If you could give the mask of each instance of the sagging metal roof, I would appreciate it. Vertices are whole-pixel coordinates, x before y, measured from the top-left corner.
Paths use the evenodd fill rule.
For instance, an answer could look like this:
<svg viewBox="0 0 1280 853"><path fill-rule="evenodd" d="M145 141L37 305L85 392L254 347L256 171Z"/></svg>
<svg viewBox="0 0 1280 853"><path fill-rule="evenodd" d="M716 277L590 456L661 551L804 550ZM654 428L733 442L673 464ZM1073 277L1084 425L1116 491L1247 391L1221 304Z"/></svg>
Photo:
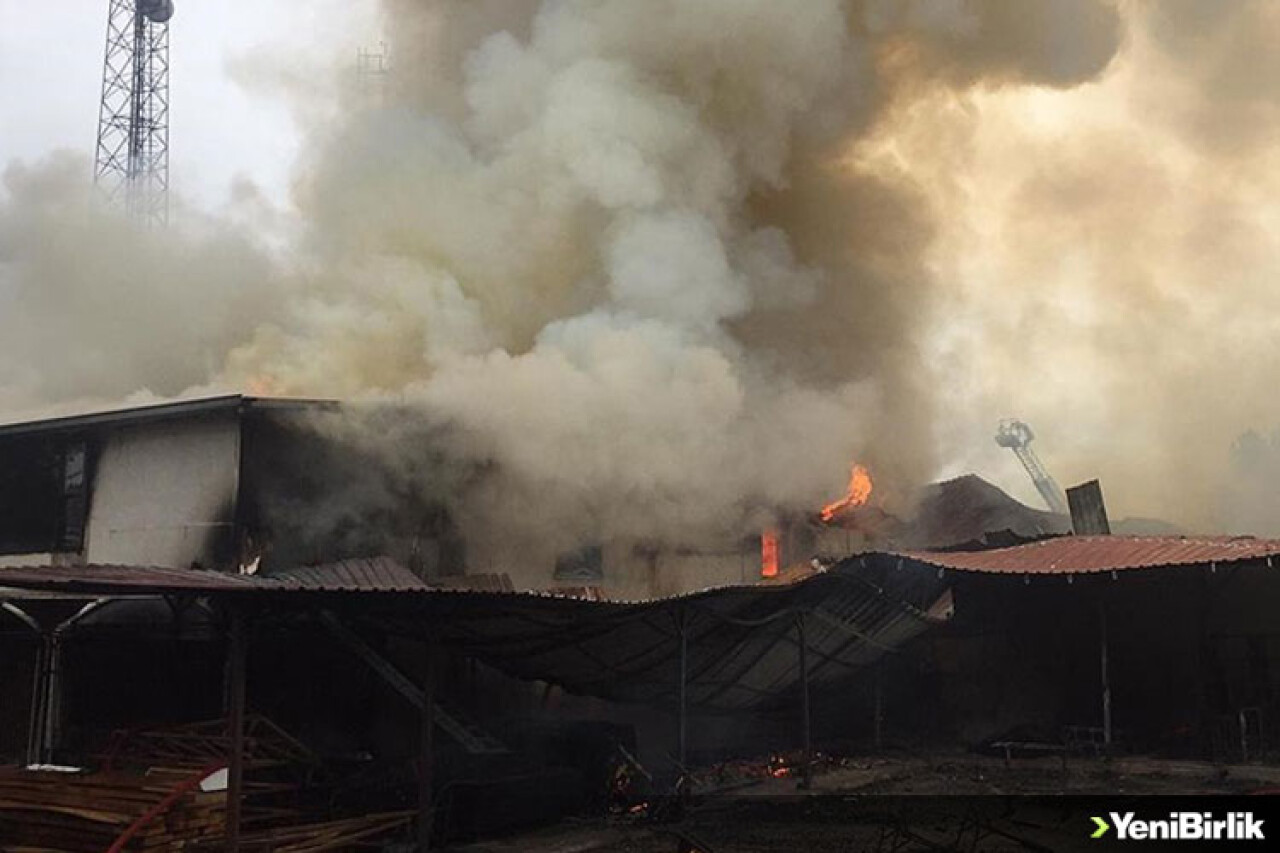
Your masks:
<svg viewBox="0 0 1280 853"><path fill-rule="evenodd" d="M1280 558L1280 540L1260 539L1248 537L1126 536L1100 535L1096 536L1066 536L1046 539L1013 547L963 552L915 551L896 552L893 556L942 569L993 574L1051 574L1094 573L1200 565L1209 566Z"/></svg>
<svg viewBox="0 0 1280 853"><path fill-rule="evenodd" d="M0 586L107 596L118 595L203 593L230 598L250 593L266 604L305 613L317 599L356 627L408 636L427 636L516 677L554 683L571 692L627 702L670 704L676 700L683 655L689 706L724 712L790 702L798 683L801 618L813 685L845 680L926 630L934 622L927 613L948 591L944 569L1002 576L1086 573L1266 562L1280 556L1280 540L1216 537L1071 536L1000 549L960 552L908 551L859 555L788 584L728 587L671 598L640 602L590 601L546 594L436 589L413 585L391 561L355 561L264 578L210 572L112 566L0 569Z"/></svg>
<svg viewBox="0 0 1280 853"><path fill-rule="evenodd" d="M326 592L406 592L427 590L429 586L416 575L393 559L386 556L350 559L311 567L298 568L257 577L256 580L280 588Z"/></svg>
<svg viewBox="0 0 1280 853"><path fill-rule="evenodd" d="M433 592L421 597L422 611L380 611L377 606L348 611L349 617L375 619L382 628L414 635L433 630L441 641L516 677L551 682L570 692L626 702L666 704L675 702L683 643L689 706L721 711L768 706L788 699L800 678L798 620L803 618L811 684L818 686L847 679L925 631L932 623L925 611L936 602L946 585L931 572L899 571L886 564L867 566L848 561L791 586L726 587L678 597L635 603L606 602L528 594Z"/></svg>
<svg viewBox="0 0 1280 853"><path fill-rule="evenodd" d="M432 636L440 643L519 678L546 681L575 693L626 702L667 704L675 700L683 648L689 706L724 711L765 706L786 700L799 682L799 620L803 617L811 683L818 685L845 679L927 629L931 622L925 611L936 601L944 586L931 572L898 571L886 562L867 567L852 560L790 586L725 587L678 597L642 602L593 601L547 594L406 588L402 570L386 573L392 563L378 560L264 577L184 570L112 566L0 569L0 585L99 596L209 594L230 600L251 593L258 603L287 612L309 612L315 605L330 608L355 627L407 636Z"/></svg>

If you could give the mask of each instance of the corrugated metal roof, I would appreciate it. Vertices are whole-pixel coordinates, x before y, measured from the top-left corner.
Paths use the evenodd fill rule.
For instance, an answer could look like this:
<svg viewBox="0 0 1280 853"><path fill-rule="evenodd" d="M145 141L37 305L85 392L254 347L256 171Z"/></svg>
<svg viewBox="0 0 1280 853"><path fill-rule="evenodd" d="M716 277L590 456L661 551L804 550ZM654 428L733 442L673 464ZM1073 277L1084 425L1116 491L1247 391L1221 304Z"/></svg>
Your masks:
<svg viewBox="0 0 1280 853"><path fill-rule="evenodd" d="M120 426L251 410L275 410L338 409L340 404L332 400L297 398L270 398L231 394L220 396L174 400L163 403L4 423L0 423L0 437L16 436L40 433L73 431L106 426Z"/></svg>
<svg viewBox="0 0 1280 853"><path fill-rule="evenodd" d="M493 592L509 592L514 591L515 587L508 574L502 573L479 573L445 578L438 582L437 586L442 589L484 591Z"/></svg>
<svg viewBox="0 0 1280 853"><path fill-rule="evenodd" d="M848 678L927 629L931 623L925 611L935 603L946 583L931 572L896 571L885 563L864 567L852 560L789 586L724 587L672 598L627 603L533 594L433 590L423 595L373 597L359 607L335 606L335 611L368 628L415 636L431 631L438 640L515 677L555 683L570 692L625 702L669 704L677 699L682 644L687 655L688 699L690 706L726 711L784 703L793 698L799 677L797 618L804 615L810 681L816 688Z"/></svg>
<svg viewBox="0 0 1280 853"><path fill-rule="evenodd" d="M462 583L446 589L432 588L390 557L374 557L348 560L265 575L239 575L204 570L114 565L0 568L0 587L105 595L195 592L433 592L440 595L497 593L556 598L556 593L512 593L508 584L496 587L486 581L473 591ZM1063 536L1006 548L971 551L907 550L863 553L856 558L862 564L906 560L934 568L992 574L1051 574L1092 573L1280 559L1280 540L1247 537L1113 536ZM806 566L788 574L778 585L783 586L802 581L821 570ZM697 597L717 590L675 596L672 600Z"/></svg>
<svg viewBox="0 0 1280 853"><path fill-rule="evenodd" d="M221 592L251 590L260 585L251 577L205 570L101 564L71 567L47 566L0 568L0 586L68 593L81 593L92 596L194 592Z"/></svg>
<svg viewBox="0 0 1280 853"><path fill-rule="evenodd" d="M780 702L795 689L799 677L796 618L807 613L806 641L811 654L810 676L815 686L845 678L925 630L930 623L923 610L935 601L943 584L930 572L898 572L885 565L861 567L853 561L788 586L728 587L672 598L633 603L590 601L555 595L428 589L418 581L417 588L378 595L392 584L407 584L406 571L387 559L348 562L262 578L202 571L112 566L0 569L0 584L97 596L153 595L192 592L226 595L256 593L311 608L310 593L343 593L325 602L347 619L374 629L418 636L429 630L439 641L518 677L555 683L572 692L624 701L666 704L676 700L682 625L687 633L688 702L698 707L731 710Z"/></svg>
<svg viewBox="0 0 1280 853"><path fill-rule="evenodd" d="M901 551L891 555L939 568L985 573L1046 574L1089 573L1195 565L1225 564L1280 557L1280 540L1258 539L1249 537L1119 536L1063 536L1007 548L965 552Z"/></svg>
<svg viewBox="0 0 1280 853"><path fill-rule="evenodd" d="M326 602L344 618L377 630L417 636L430 631L439 641L517 677L555 683L572 692L622 701L666 704L675 701L682 644L687 649L688 699L692 706L729 711L790 701L798 681L796 618L804 614L813 685L829 684L851 675L929 628L928 610L948 586L938 569L1012 576L1238 564L1280 557L1280 541L1224 537L1072 536L1001 549L962 552L908 551L861 555L787 585L720 588L673 598L636 603L596 602L548 595L430 589L389 559L351 561L263 578L200 571L112 566L0 569L0 585L99 595L130 595L193 592L297 597L298 606L311 607L309 594L342 593Z"/></svg>
<svg viewBox="0 0 1280 853"><path fill-rule="evenodd" d="M311 567L303 567L268 575L243 575L205 570L95 564L73 567L24 567L0 569L0 586L92 595L131 595L183 593L272 592L407 592L428 590L427 584L388 556L347 560Z"/></svg>
<svg viewBox="0 0 1280 853"><path fill-rule="evenodd" d="M352 559L311 567L298 568L265 576L255 576L254 580L278 588L327 592L403 592L425 590L429 587L408 569L389 557L373 557Z"/></svg>

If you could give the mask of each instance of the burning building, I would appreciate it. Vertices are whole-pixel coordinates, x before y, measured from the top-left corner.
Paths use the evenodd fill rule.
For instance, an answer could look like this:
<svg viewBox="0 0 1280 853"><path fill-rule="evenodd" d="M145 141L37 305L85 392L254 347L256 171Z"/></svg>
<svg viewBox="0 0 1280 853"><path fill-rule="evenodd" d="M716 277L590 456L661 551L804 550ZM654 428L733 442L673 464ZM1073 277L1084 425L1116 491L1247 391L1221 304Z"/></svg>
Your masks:
<svg viewBox="0 0 1280 853"><path fill-rule="evenodd" d="M115 564L255 573L376 554L393 556L424 580L441 583L468 573L509 576L519 588L590 586L605 589L614 597L640 599L754 580L760 572L759 540L753 537L671 546L626 539L535 555L507 551L499 527L469 543L450 517L458 493L485 477L485 466L447 458L445 441L428 426L403 440L414 449L415 470L405 471L402 448L389 457L375 445L352 439L351 412L336 402L229 395L0 425L0 566ZM377 430L380 421L402 425L421 416L390 405L358 413L359 430ZM785 553L783 559L799 559L800 548Z"/></svg>
<svg viewBox="0 0 1280 853"><path fill-rule="evenodd" d="M452 524L446 490L405 490L383 460L344 438L337 403L230 396L11 425L0 432L5 474L1 582L9 691L0 710L0 752L25 763L85 764L101 753L146 763L176 760L168 750L195 737L209 761L227 755L228 792L219 803L241 802L248 754L218 734L265 726L261 741L301 762L344 768L369 784L328 789L328 816L340 821L361 810L392 816L377 831L404 829L409 812L377 812L420 789L416 821L431 838L440 814L471 830L500 828L479 804L502 795L535 821L591 807L620 766L656 784L691 785L692 769L767 744L766 778L812 780L819 744L880 751L886 744L1115 755L1127 751L1251 760L1274 749L1266 721L1280 713L1266 609L1280 596L1271 565L1280 543L1265 540L1065 535L1073 520L1027 508L974 476L927 489L910 518L897 518L877 505L871 473L855 464L845 495L800 517L778 512L771 528L721 549L611 543L564 552L555 565L512 562L499 585L474 574L487 543L465 539ZM597 589L588 598L513 592L522 578ZM630 588L642 602L602 601Z"/></svg>
<svg viewBox="0 0 1280 853"><path fill-rule="evenodd" d="M443 506L417 494L395 493L387 467L350 443L325 435L323 417L337 417L339 405L325 401L274 399L233 395L100 412L0 426L0 566L112 564L205 569L248 573L374 554L394 554L425 578L461 574L466 559Z"/></svg>

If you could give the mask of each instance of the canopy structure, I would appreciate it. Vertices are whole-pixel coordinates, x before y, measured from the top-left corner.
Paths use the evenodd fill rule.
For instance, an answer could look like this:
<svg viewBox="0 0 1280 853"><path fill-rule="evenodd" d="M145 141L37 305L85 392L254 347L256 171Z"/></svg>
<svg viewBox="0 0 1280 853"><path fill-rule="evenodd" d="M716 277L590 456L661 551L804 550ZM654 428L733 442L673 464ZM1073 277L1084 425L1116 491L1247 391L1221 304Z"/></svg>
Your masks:
<svg viewBox="0 0 1280 853"><path fill-rule="evenodd" d="M249 606L260 612L294 614L329 610L354 628L425 638L519 678L549 682L574 693L625 702L686 705L707 710L731 711L788 702L801 678L801 646L808 657L808 682L816 686L844 679L928 629L954 572L1020 578L1178 569L1197 566L1267 564L1280 557L1280 541L1235 537L1067 537L1048 539L1010 548L975 551L910 551L865 553L784 584L718 588L679 597L632 603L584 600L546 594L432 589L388 558L349 561L263 577L190 570L117 566L0 568L0 600L6 589L98 597L203 596L229 607Z"/></svg>
<svg viewBox="0 0 1280 853"><path fill-rule="evenodd" d="M250 608L265 615L331 612L356 629L428 638L444 647L478 659L517 678L550 682L574 693L624 702L668 704L683 698L688 707L728 711L786 702L801 678L800 644L803 633L809 683L818 685L846 678L925 630L931 622L925 611L938 599L944 585L932 572L895 569L883 561L850 560L790 585L719 588L679 597L632 603L592 601L543 594L429 589L411 583L412 574L381 558L354 570L351 562L270 577L240 576L201 571L97 566L0 570L0 587L101 597L202 596L228 607Z"/></svg>
<svg viewBox="0 0 1280 853"><path fill-rule="evenodd" d="M688 706L710 710L732 710L774 704L793 694L800 677L801 631L808 656L808 681L815 686L844 679L926 630L931 620L926 611L939 597L943 584L931 573L895 570L849 562L789 586L727 587L675 598L627 604L521 594L433 593L420 598L416 612L396 607L347 610L350 619L375 619L385 628L414 635L431 630L443 645L462 650L515 677L551 682L570 692L624 702L665 704L679 701L680 672L684 671Z"/></svg>

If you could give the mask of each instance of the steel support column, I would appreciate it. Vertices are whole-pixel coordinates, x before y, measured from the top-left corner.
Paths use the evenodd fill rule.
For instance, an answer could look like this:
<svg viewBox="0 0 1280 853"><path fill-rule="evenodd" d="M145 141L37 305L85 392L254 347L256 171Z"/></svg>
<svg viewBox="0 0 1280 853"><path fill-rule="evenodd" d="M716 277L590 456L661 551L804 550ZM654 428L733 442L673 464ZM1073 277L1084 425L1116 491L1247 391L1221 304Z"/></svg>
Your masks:
<svg viewBox="0 0 1280 853"><path fill-rule="evenodd" d="M424 672L423 695L420 709L417 841L419 850L426 851L430 849L433 834L435 805L434 800L435 716L435 702L437 645L434 636L430 635L424 641Z"/></svg>
<svg viewBox="0 0 1280 853"><path fill-rule="evenodd" d="M1111 748L1113 739L1111 693L1109 677L1109 669L1108 628L1106 608L1104 602L1100 601L1098 607L1100 635L1100 671L1103 739L1105 748L1109 752Z"/></svg>
<svg viewBox="0 0 1280 853"><path fill-rule="evenodd" d="M41 763L44 755L44 734L46 718L45 710L47 698L48 670L51 642L50 635L42 632L36 649L35 662L35 669L33 677L27 749L27 764L32 765Z"/></svg>
<svg viewBox="0 0 1280 853"><path fill-rule="evenodd" d="M803 750L803 763L800 787L806 790L812 787L812 760L811 717L807 644L805 628L805 618L803 614L797 616L796 622L799 659L802 724Z"/></svg>
<svg viewBox="0 0 1280 853"><path fill-rule="evenodd" d="M879 754L883 749L884 696L884 661L880 660L875 666L874 683L874 747Z"/></svg>
<svg viewBox="0 0 1280 853"><path fill-rule="evenodd" d="M242 812L244 757L244 733L246 698L248 632L248 617L240 608L232 606L229 613L230 620L227 659L227 724L229 738L226 849L229 853L239 853Z"/></svg>
<svg viewBox="0 0 1280 853"><path fill-rule="evenodd" d="M687 616L682 609L678 617L679 656L678 713L678 732L677 755L680 775L684 776L687 766L687 676L688 672L687 653Z"/></svg>

